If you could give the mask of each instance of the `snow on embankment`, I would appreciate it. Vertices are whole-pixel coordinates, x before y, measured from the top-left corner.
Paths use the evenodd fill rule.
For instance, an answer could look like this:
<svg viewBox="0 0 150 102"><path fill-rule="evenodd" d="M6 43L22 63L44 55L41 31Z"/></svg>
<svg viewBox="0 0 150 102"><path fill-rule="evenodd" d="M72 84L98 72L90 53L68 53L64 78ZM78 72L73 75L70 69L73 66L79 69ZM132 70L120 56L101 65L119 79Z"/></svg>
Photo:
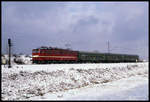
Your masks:
<svg viewBox="0 0 150 102"><path fill-rule="evenodd" d="M32 64L32 60L31 62L32 57L30 56L24 55L20 55L16 57L15 58L14 60L16 64Z"/></svg>
<svg viewBox="0 0 150 102"><path fill-rule="evenodd" d="M16 100L21 99L27 99L34 96L43 96L45 93L52 92L62 91L71 89L83 87L92 84L96 84L105 83L116 80L133 76L138 75L147 76L148 72L148 63L136 63L134 64L129 64L125 66L124 66L101 68L99 63L99 67L90 69L82 68L82 64L81 63L80 68L75 68L71 67L67 69L60 69L48 71L44 70L41 70L32 72L24 70L20 70L20 71L15 73L15 70L8 73L5 69L5 71L2 71L2 99L6 100L9 99L9 100L16 99Z"/></svg>
<svg viewBox="0 0 150 102"><path fill-rule="evenodd" d="M32 64L32 55L14 55L12 56L11 57L11 63L12 65L23 64L29 64L27 65ZM2 64L8 64L9 58L9 56L7 55L3 55L1 56L2 62Z"/></svg>

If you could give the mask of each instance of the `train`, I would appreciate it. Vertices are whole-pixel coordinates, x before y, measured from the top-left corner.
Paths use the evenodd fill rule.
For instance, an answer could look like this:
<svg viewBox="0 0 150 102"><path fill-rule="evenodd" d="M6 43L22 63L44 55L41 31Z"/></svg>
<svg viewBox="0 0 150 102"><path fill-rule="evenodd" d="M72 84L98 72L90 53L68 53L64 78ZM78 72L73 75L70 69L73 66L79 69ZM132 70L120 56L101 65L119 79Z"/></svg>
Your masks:
<svg viewBox="0 0 150 102"><path fill-rule="evenodd" d="M70 49L66 49L51 47L41 47L39 48L33 49L32 52L32 63L35 64L42 64L59 63L110 63L127 62L137 62L139 61L139 57L138 55L124 54L107 53L90 52L80 51L74 51Z"/></svg>

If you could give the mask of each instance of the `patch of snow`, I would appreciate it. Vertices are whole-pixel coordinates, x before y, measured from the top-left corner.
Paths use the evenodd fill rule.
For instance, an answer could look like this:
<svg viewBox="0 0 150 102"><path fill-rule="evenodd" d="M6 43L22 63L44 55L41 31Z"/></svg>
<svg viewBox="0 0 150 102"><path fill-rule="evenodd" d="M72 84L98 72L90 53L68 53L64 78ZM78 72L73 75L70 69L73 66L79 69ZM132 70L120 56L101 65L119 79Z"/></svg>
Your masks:
<svg viewBox="0 0 150 102"><path fill-rule="evenodd" d="M76 94L72 95L64 95L68 93L67 92L62 94L63 95L62 100L148 100L148 79L144 78L146 77L136 76L131 76L133 77L123 79L113 82L105 83L102 85L93 86L89 88L84 89L84 91L82 90L77 90ZM50 93L49 95L45 96L45 99L51 99ZM78 94L79 93L81 94Z"/></svg>
<svg viewBox="0 0 150 102"><path fill-rule="evenodd" d="M16 55L14 56L15 55L11 56L11 65L14 66L12 65L23 64L28 64L28 65L32 64L32 56L30 55L26 56L28 55ZM8 63L9 57L6 53L5 55L1 56L1 60L2 59L6 60L7 65Z"/></svg>
<svg viewBox="0 0 150 102"><path fill-rule="evenodd" d="M148 71L148 63L114 63L112 64L60 64L40 65L15 65L14 64L12 68L4 68L4 65L2 65L2 99L5 100L23 100L27 99L27 100L33 97L38 97L43 99L46 94L49 93L61 92L75 89L79 89L87 86L94 85L99 85L106 84L111 82L115 82L121 79L128 78L135 76L138 76L147 77ZM57 96L59 97L57 98L65 97L61 94ZM103 89L102 87L101 90Z"/></svg>

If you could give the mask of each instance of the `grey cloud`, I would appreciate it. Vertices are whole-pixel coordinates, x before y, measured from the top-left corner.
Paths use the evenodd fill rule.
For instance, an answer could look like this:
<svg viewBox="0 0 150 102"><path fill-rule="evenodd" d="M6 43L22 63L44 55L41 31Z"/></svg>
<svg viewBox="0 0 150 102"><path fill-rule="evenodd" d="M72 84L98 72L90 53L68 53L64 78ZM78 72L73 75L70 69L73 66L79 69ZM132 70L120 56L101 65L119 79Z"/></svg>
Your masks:
<svg viewBox="0 0 150 102"><path fill-rule="evenodd" d="M83 18L78 21L82 26L88 26L89 25L94 26L94 24L97 24L99 20L96 18L92 16L88 16L90 17Z"/></svg>
<svg viewBox="0 0 150 102"><path fill-rule="evenodd" d="M2 3L2 51L4 52L6 48L7 38L11 37L14 41L16 52L24 52L31 53L32 48L35 48L41 45L48 45L62 47L64 48L66 43L70 43L73 49L80 50L88 50L86 51L98 50L102 52L107 51L107 41L109 40L112 46L121 46L129 48L128 44L132 43L132 47L139 44L139 42L143 42L141 46L148 48L147 44L148 40L148 8L147 3L105 3L101 2L95 3L87 3L85 4L81 2L80 6L76 4L73 6L67 2L59 3L61 2L38 2L40 3L24 2L20 3L16 2L8 3L10 2ZM146 51L135 51L137 54L148 56L143 53L147 53L147 49ZM121 53L122 51L117 51L117 50L113 52ZM128 53L134 53L134 51L129 51Z"/></svg>
<svg viewBox="0 0 150 102"><path fill-rule="evenodd" d="M139 40L142 38L142 39L147 37L147 33L146 33L148 30L148 25L147 27L148 22L148 18L146 9L142 9L144 10L142 15L136 15L135 13L134 18L134 19L128 21L124 20L129 16L126 12L126 16L122 17L121 15L121 17L117 17L117 20L113 31L114 35L115 35L117 36L113 39L116 41L116 40L124 42L125 41L129 41L127 42L134 40L134 41ZM129 10L131 9L128 9L129 13L130 12Z"/></svg>

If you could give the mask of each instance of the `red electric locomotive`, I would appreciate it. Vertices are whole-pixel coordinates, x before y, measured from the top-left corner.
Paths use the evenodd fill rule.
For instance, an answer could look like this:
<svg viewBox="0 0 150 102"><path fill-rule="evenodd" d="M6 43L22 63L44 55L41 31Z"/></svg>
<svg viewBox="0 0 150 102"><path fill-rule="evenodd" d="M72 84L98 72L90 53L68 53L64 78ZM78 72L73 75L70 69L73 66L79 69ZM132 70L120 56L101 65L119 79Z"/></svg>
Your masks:
<svg viewBox="0 0 150 102"><path fill-rule="evenodd" d="M45 64L46 63L56 63L71 62L77 62L78 58L77 55L78 55L77 51L72 51L68 49L53 48L51 47L40 47L42 48L33 49L32 52L32 59L33 63Z"/></svg>

